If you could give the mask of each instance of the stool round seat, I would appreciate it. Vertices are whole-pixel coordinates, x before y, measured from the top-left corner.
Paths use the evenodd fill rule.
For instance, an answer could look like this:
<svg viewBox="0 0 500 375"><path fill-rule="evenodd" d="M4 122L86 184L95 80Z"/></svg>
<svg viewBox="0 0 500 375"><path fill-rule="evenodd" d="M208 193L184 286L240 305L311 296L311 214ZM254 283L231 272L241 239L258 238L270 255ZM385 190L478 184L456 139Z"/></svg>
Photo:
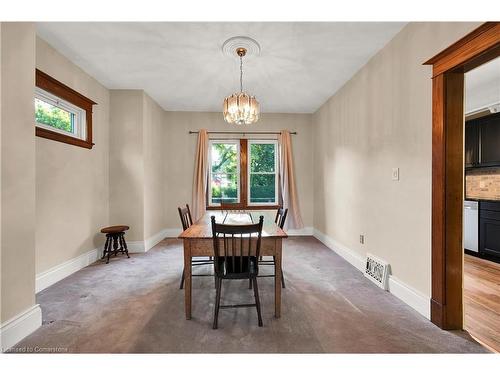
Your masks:
<svg viewBox="0 0 500 375"><path fill-rule="evenodd" d="M113 234L123 232L129 229L129 226L123 225L115 225L117 226L112 226L103 228L101 229L101 233L108 233Z"/></svg>

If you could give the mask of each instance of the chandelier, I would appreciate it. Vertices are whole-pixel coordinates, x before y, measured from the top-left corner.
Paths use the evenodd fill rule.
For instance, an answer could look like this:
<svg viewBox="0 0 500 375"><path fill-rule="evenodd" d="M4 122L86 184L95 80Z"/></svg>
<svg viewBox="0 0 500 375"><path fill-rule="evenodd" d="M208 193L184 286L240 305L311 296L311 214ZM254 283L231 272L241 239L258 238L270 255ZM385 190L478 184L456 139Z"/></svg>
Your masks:
<svg viewBox="0 0 500 375"><path fill-rule="evenodd" d="M258 122L260 110L259 103L254 96L251 96L243 91L243 58L247 53L247 48L240 47L236 49L236 53L239 57L240 61L240 92L230 95L224 99L223 108L223 113L224 119L227 123L240 125Z"/></svg>

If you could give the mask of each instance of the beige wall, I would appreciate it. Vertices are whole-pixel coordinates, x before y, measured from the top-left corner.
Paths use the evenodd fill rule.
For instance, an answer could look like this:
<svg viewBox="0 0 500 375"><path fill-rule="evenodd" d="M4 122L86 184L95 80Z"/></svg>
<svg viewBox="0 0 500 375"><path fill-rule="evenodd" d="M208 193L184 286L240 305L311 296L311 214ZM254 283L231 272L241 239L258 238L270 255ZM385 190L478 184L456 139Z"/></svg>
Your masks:
<svg viewBox="0 0 500 375"><path fill-rule="evenodd" d="M411 23L406 27L359 71L356 75L314 114L314 178L315 184L314 227L363 257L369 252L390 262L394 276L425 295L430 297L431 277L431 67L422 65L423 62L479 25L471 23ZM400 168L400 181L392 181L391 170L395 167ZM359 243L359 234L365 234L365 245Z"/></svg>
<svg viewBox="0 0 500 375"><path fill-rule="evenodd" d="M104 237L99 232L100 228L108 225L109 205L108 200L109 190L109 91L41 39L37 37L36 46L36 67L97 103L93 108L93 137L94 147L90 150L42 138L36 136L36 271L39 273L96 248L102 247Z"/></svg>
<svg viewBox="0 0 500 375"><path fill-rule="evenodd" d="M164 147L162 140L162 135L164 124L164 111L157 103L141 90L111 90L111 123L112 135L110 141L110 221L114 224L125 224L130 226L130 230L127 234L128 241L144 241L164 229L164 172L163 165L165 161L163 157Z"/></svg>
<svg viewBox="0 0 500 375"><path fill-rule="evenodd" d="M144 94L143 101L144 105L143 136L144 170L144 232L145 240L165 229L165 197L164 170L163 166L166 162L164 155L165 148L163 142L162 133L163 135L165 111L152 99L148 95Z"/></svg>
<svg viewBox="0 0 500 375"><path fill-rule="evenodd" d="M308 114L273 114L263 113L258 123L253 125L239 128L225 123L221 113L191 112L166 112L165 120L164 143L166 152L164 165L166 178L165 187L166 227L171 228L179 228L180 224L177 212L177 207L186 203L191 204L191 200L195 151L197 136L188 134L188 130L197 130L204 128L211 130L219 130L278 131L284 129L298 132L297 136L292 136L299 202L305 227L311 227L313 223L313 188L312 159L312 116Z"/></svg>
<svg viewBox="0 0 500 375"><path fill-rule="evenodd" d="M35 155L33 90L35 59L35 26L31 23L1 23L1 109L1 234L1 266L1 321L4 322L34 305L35 301Z"/></svg>
<svg viewBox="0 0 500 375"><path fill-rule="evenodd" d="M144 237L144 175L143 152L143 90L111 90L111 113L110 164L110 192L109 196L110 206L110 222L115 225L120 224L129 225L130 229L127 233L127 241L142 241Z"/></svg>

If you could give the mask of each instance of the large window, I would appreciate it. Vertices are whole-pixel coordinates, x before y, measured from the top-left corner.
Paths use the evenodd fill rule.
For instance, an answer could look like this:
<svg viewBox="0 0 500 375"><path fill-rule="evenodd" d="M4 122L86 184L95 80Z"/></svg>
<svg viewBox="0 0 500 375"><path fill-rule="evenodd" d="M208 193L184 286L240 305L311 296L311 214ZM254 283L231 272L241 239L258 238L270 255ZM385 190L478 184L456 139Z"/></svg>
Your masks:
<svg viewBox="0 0 500 375"><path fill-rule="evenodd" d="M92 138L92 106L96 103L67 86L51 77L43 72L36 70L36 84L34 100L35 114L35 133L37 136L90 149L93 145Z"/></svg>
<svg viewBox="0 0 500 375"><path fill-rule="evenodd" d="M208 191L208 207L218 207L222 203L231 203L240 208L267 206L278 206L278 178L277 174L278 156L277 142L273 140L243 140L210 140L209 154L210 176L210 185Z"/></svg>

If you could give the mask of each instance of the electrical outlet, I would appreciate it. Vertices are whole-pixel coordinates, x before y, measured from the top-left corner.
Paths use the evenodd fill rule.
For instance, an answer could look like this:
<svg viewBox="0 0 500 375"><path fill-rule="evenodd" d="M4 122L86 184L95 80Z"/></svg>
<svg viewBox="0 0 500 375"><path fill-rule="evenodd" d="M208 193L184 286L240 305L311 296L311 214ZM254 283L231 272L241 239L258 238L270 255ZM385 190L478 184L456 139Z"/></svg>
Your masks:
<svg viewBox="0 0 500 375"><path fill-rule="evenodd" d="M359 237L359 240L360 244L364 244L364 235L361 234Z"/></svg>
<svg viewBox="0 0 500 375"><path fill-rule="evenodd" d="M397 181L399 181L399 168L392 168L392 180Z"/></svg>

